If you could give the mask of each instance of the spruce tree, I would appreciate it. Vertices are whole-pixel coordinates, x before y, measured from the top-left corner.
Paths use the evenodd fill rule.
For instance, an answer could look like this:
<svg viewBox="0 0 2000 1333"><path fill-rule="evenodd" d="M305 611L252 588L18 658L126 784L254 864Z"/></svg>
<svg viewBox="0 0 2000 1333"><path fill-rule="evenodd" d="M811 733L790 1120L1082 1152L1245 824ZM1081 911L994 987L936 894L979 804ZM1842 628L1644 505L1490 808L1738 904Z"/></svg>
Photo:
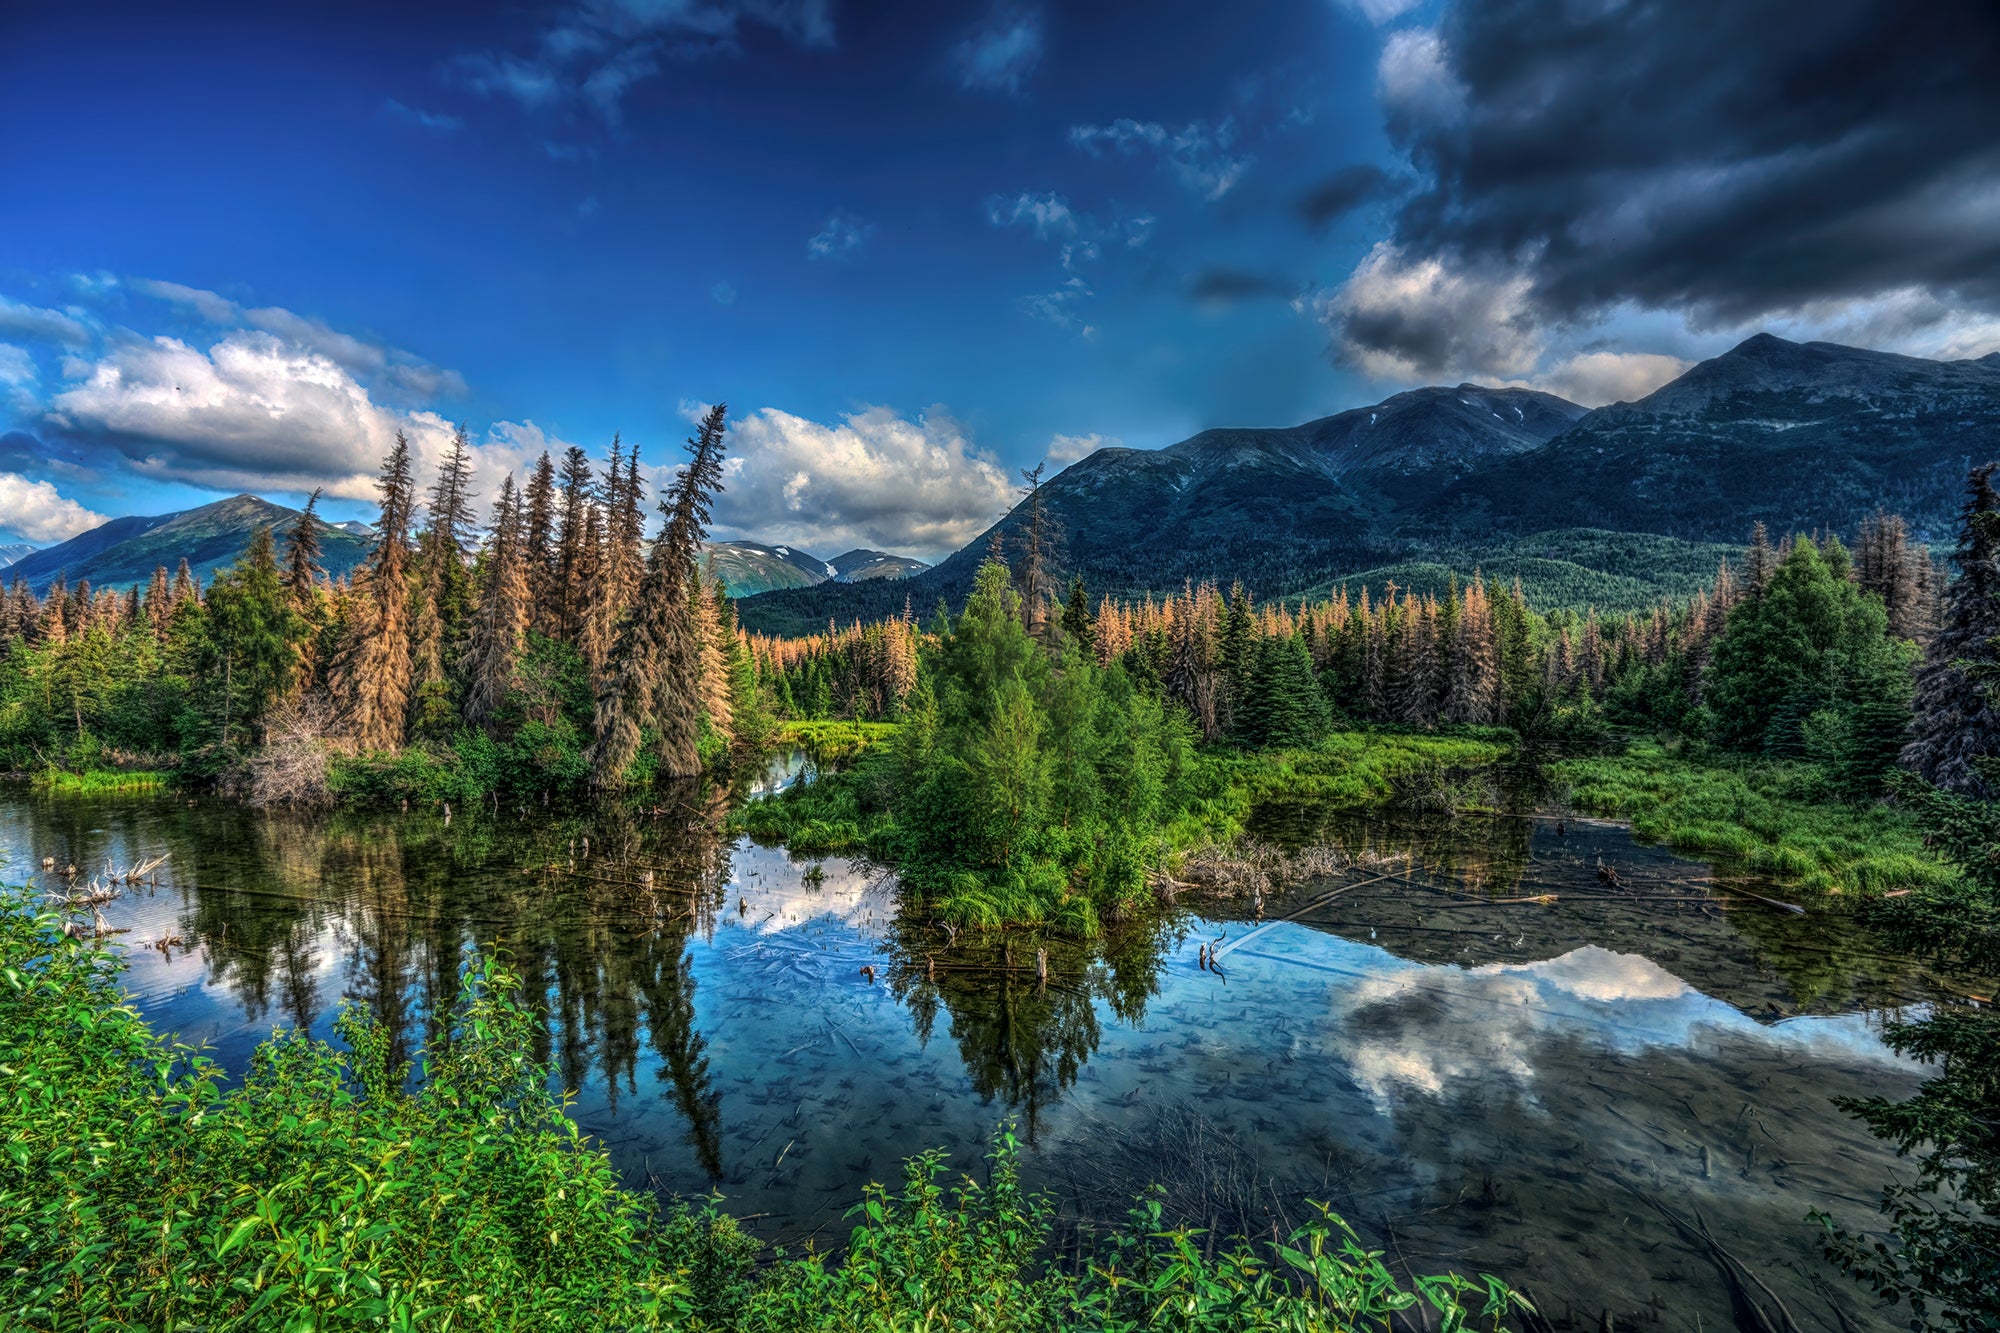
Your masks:
<svg viewBox="0 0 2000 1333"><path fill-rule="evenodd" d="M402 745L410 696L411 666L409 610L410 534L414 511L414 481L408 440L399 430L377 482L380 505L376 545L357 577L357 587L366 595L334 666L335 697L344 734L361 750L393 752Z"/></svg>
<svg viewBox="0 0 2000 1333"><path fill-rule="evenodd" d="M565 451L559 476L562 493L561 517L558 535L554 595L557 600L555 636L573 644L579 640L590 599L588 569L594 557L588 529L593 525L594 477L589 458L581 447L572 445Z"/></svg>
<svg viewBox="0 0 2000 1333"><path fill-rule="evenodd" d="M296 645L305 630L286 589L269 527L259 527L242 558L216 578L207 601L208 634L198 676L209 698L209 713L225 749L240 730L252 741L260 740L264 719L271 705L291 688L297 663Z"/></svg>
<svg viewBox="0 0 2000 1333"><path fill-rule="evenodd" d="M1293 634L1265 638L1259 645L1239 709L1238 737L1250 745L1300 749L1317 743L1325 733L1328 719L1324 696L1313 673L1309 650L1300 636Z"/></svg>
<svg viewBox="0 0 2000 1333"><path fill-rule="evenodd" d="M315 510L324 488L315 488L288 534L285 552L284 582L295 609L303 613L310 607L324 573L317 563L321 550L320 523ZM156 579L164 586L164 568L156 573Z"/></svg>
<svg viewBox="0 0 2000 1333"><path fill-rule="evenodd" d="M464 713L467 722L478 727L494 716L505 701L519 663L528 620L528 588L523 518L512 474L506 476L495 511L492 536L471 637L464 661L465 690Z"/></svg>
<svg viewBox="0 0 2000 1333"><path fill-rule="evenodd" d="M1089 607L1088 595L1082 575L1073 576L1061 623L1065 634L1078 645L1085 655L1093 655L1095 650L1095 622Z"/></svg>
<svg viewBox="0 0 2000 1333"><path fill-rule="evenodd" d="M1987 463L1970 472L1957 546L1951 558L1959 576L1946 588L1941 625L1928 642L1924 663L1917 673L1912 737L1902 752L1902 763L1943 790L1986 798L1996 794L1979 761L2000 754L2000 711L1990 699L1986 681L1999 669L2000 635L2000 498L1993 486L1994 465Z"/></svg>
<svg viewBox="0 0 2000 1333"><path fill-rule="evenodd" d="M556 515L556 471L546 450L539 457L522 493L524 513L524 561L527 571L531 610L531 629L554 638L559 627L560 609L556 589L556 560L554 542Z"/></svg>
<svg viewBox="0 0 2000 1333"><path fill-rule="evenodd" d="M699 774L700 653L689 615L689 591L697 578L698 558L715 494L720 491L726 426L726 406L717 403L704 418L698 434L687 443L690 459L673 482L661 507L667 523L649 553L636 607L623 628L597 701L595 739L588 755L594 783L601 788L619 787L639 750L645 728L650 722L658 731L661 774L675 778Z"/></svg>

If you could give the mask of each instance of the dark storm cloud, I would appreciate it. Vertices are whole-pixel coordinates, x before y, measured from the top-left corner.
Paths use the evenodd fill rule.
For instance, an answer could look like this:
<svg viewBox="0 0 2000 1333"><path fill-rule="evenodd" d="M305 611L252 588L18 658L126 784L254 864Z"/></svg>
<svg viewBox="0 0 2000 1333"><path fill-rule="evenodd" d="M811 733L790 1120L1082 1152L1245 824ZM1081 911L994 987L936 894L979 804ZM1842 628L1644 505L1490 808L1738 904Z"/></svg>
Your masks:
<svg viewBox="0 0 2000 1333"><path fill-rule="evenodd" d="M1297 200L1296 207L1300 217L1313 229L1321 229L1365 203L1384 197L1390 192L1391 178L1379 168L1366 164L1355 164L1343 168L1317 183Z"/></svg>
<svg viewBox="0 0 2000 1333"><path fill-rule="evenodd" d="M1696 326L1731 326L1815 304L1920 290L1961 309L2000 310L2000 9L1990 0L1631 0L1452 0L1435 33L1409 28L1387 38L1379 74L1389 132L1426 179L1400 211L1392 241L1403 264L1440 260L1457 273L1524 275L1523 307L1542 325L1594 318L1624 303L1682 311ZM1340 330L1349 343L1397 354L1395 320Z"/></svg>

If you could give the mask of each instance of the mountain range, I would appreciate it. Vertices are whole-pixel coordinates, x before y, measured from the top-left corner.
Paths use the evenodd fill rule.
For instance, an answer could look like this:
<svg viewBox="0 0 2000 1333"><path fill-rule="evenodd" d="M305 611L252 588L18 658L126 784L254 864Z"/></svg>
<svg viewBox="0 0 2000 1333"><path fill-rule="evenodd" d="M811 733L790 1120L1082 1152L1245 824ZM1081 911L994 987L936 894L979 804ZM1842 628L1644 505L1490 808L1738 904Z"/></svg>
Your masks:
<svg viewBox="0 0 2000 1333"><path fill-rule="evenodd" d="M1949 545L1968 467L2000 456L2000 352L1971 360L1939 361L1758 334L1636 401L1589 410L1550 394L1517 388L1425 387L1294 427L1211 429L1164 449L1101 448L1044 483L1039 498L1061 536L1062 568L1083 575L1094 594L1163 591L1190 581L1241 582L1260 598L1322 595L1337 585L1431 589L1475 572L1520 582L1537 606L1591 605L1614 613L1694 590L1764 522L1772 531L1849 533L1877 506L1902 514L1920 541ZM746 627L783 634L961 600L997 529L1011 547L1029 514L1026 502L937 566L864 548L826 560L790 546L741 541L707 543L704 560L736 598ZM205 580L238 558L260 526L282 539L298 512L246 494L178 513L118 518L49 549L0 548L0 578L44 589L57 577L123 589L185 559ZM323 565L335 576L350 571L368 552L372 530L352 521L325 529Z"/></svg>
<svg viewBox="0 0 2000 1333"><path fill-rule="evenodd" d="M1589 410L1547 393L1466 385L1424 388L1295 427L1209 430L1164 449L1101 448L1043 484L1042 508L1064 533L1064 568L1084 575L1094 593L1175 589L1187 580L1241 581L1261 598L1323 593L1336 584L1431 587L1475 571L1522 582L1532 601L1626 610L1693 589L1763 521L1774 532L1851 532L1877 506L1903 514L1920 540L1948 544L1968 466L2000 455L2000 353L1965 361L1939 361L1758 334L1637 401ZM921 608L962 598L991 540L992 530L894 590L826 584L767 592L738 604L743 624L775 633L893 613L909 598ZM1029 515L1026 501L994 524L1011 543Z"/></svg>
<svg viewBox="0 0 2000 1333"><path fill-rule="evenodd" d="M826 560L787 545L773 546L747 541L709 542L703 545L703 566L722 580L729 597L741 598L776 589L811 587L826 582L851 583L882 579L900 579L930 568L924 562L861 547Z"/></svg>
<svg viewBox="0 0 2000 1333"><path fill-rule="evenodd" d="M86 578L93 587L123 589L148 582L157 566L164 565L171 574L183 558L204 582L240 557L260 527L269 527L281 545L300 512L245 493L193 509L155 516L118 518L60 544L32 552L0 570L5 583L24 578L39 594L60 576L72 585ZM350 525L322 526L320 564L333 576L346 574L365 557L372 544L365 527L357 534Z"/></svg>

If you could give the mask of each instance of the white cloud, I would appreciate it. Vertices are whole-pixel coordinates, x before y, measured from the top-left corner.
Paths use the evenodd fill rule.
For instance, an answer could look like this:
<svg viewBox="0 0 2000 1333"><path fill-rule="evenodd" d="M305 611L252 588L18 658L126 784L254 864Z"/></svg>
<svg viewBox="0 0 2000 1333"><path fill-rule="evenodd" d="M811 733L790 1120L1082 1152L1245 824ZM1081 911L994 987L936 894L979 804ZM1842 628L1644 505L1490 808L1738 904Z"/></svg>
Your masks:
<svg viewBox="0 0 2000 1333"><path fill-rule="evenodd" d="M961 426L939 407L911 421L884 407L871 407L829 426L768 407L732 423L724 492L716 504L718 536L797 545L826 555L853 547L869 547L932 558L959 548L1011 507L1015 494L1002 468L969 440Z"/></svg>
<svg viewBox="0 0 2000 1333"><path fill-rule="evenodd" d="M738 294L735 288L725 280L719 280L709 287L709 294L711 298L717 305L730 306L736 302Z"/></svg>
<svg viewBox="0 0 2000 1333"><path fill-rule="evenodd" d="M1447 124L1459 117L1465 109L1466 89L1450 69L1442 40L1436 30L1416 28L1396 31L1386 39L1378 64L1378 94L1393 123L1431 125Z"/></svg>
<svg viewBox="0 0 2000 1333"><path fill-rule="evenodd" d="M842 210L837 210L828 216L819 232L807 241L807 255L814 259L842 259L850 256L862 246L874 232L874 225Z"/></svg>
<svg viewBox="0 0 2000 1333"><path fill-rule="evenodd" d="M401 410L376 401L363 383L325 351L260 330L234 330L204 351L172 337L114 342L50 403L47 421L61 429L101 440L122 452L133 472L225 490L308 490L319 484L340 498L371 500L375 472L399 428L406 432L426 482L452 435L452 424L433 411ZM491 492L503 470L518 468L540 448L535 427L502 422L474 449L477 484Z"/></svg>
<svg viewBox="0 0 2000 1333"><path fill-rule="evenodd" d="M994 196L987 201L987 217L990 224L1000 227L1022 225L1029 227L1038 239L1046 239L1077 236L1082 227L1082 220L1065 198L1052 192L1040 194L1022 191L1012 197Z"/></svg>
<svg viewBox="0 0 2000 1333"><path fill-rule="evenodd" d="M410 352L333 329L322 320L275 306L246 308L215 292L168 281L140 278L129 282L132 289L192 312L210 323L228 327L245 326L267 332L294 345L320 354L359 377L376 379L412 402L464 395L468 388L458 372L435 366Z"/></svg>
<svg viewBox="0 0 2000 1333"><path fill-rule="evenodd" d="M164 280L136 278L128 284L133 290L191 310L207 321L217 324L235 324L241 320L241 312L236 303L214 292Z"/></svg>
<svg viewBox="0 0 2000 1333"><path fill-rule="evenodd" d="M1769 321L1767 327L1789 338L1828 341L1945 360L1976 358L2000 350L2000 316L1955 304L1923 287L1909 286L1888 291L1867 299L1814 302Z"/></svg>
<svg viewBox="0 0 2000 1333"><path fill-rule="evenodd" d="M0 342L0 400L19 413L31 413L37 406L34 390L39 378L37 367L25 348Z"/></svg>
<svg viewBox="0 0 2000 1333"><path fill-rule="evenodd" d="M1057 433L1052 436L1045 455L1045 462L1057 472L1102 448L1121 446L1123 441L1117 437L1106 437L1101 434L1073 435Z"/></svg>
<svg viewBox="0 0 2000 1333"><path fill-rule="evenodd" d="M1433 256L1412 258L1388 241L1376 243L1337 292L1320 296L1313 306L1332 329L1339 354L1375 379L1406 381L1465 375L1519 379L1534 373L1543 352L1543 338L1528 307L1530 280L1522 269L1485 273L1456 268Z"/></svg>
<svg viewBox="0 0 2000 1333"><path fill-rule="evenodd" d="M1688 370L1692 363L1678 356L1658 353L1597 351L1575 355L1530 378L1526 386L1543 390L1589 407L1640 399Z"/></svg>
<svg viewBox="0 0 2000 1333"><path fill-rule="evenodd" d="M0 334L31 340L79 346L89 342L90 332L83 322L70 313L17 303L0 294Z"/></svg>
<svg viewBox="0 0 2000 1333"><path fill-rule="evenodd" d="M103 524L107 519L60 495L52 484L44 480L31 480L17 473L0 472L0 529L26 542L46 543L63 541Z"/></svg>
<svg viewBox="0 0 2000 1333"><path fill-rule="evenodd" d="M18 388L32 387L38 381L38 373L34 363L24 348L10 344L0 343L0 385Z"/></svg>
<svg viewBox="0 0 2000 1333"><path fill-rule="evenodd" d="M996 91L1019 96L1023 82L1039 62L1043 53L1042 22L1035 12L996 12L977 31L952 48L951 57L962 87L969 90Z"/></svg>
<svg viewBox="0 0 2000 1333"><path fill-rule="evenodd" d="M1122 118L1109 125L1077 125L1069 131L1070 144L1096 156L1107 152L1130 153L1149 149L1188 188L1210 201L1221 199L1239 182L1251 163L1249 158L1231 152L1235 134L1233 122L1226 120L1213 125L1197 121L1175 132L1158 123Z"/></svg>

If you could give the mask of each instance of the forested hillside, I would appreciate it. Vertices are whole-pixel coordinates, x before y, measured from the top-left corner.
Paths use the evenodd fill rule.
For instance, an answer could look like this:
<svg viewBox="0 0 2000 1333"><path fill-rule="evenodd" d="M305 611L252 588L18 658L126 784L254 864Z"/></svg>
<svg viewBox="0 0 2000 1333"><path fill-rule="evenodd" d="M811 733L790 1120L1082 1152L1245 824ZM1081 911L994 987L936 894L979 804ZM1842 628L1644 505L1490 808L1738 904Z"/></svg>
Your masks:
<svg viewBox="0 0 2000 1333"><path fill-rule="evenodd" d="M1949 531L1963 474L2000 432L2000 357L1941 362L1760 335L1696 367L1644 399L1590 411L1532 391L1431 387L1288 430L1211 430L1163 450L1102 449L1041 484L1037 501L1060 534L1061 564L1100 589L1123 593L1168 592L1190 581L1242 582L1263 599L1397 584L1430 588L1481 571L1519 580L1535 604L1622 611L1689 591L1725 545L1741 545L1759 520L1773 532L1853 533L1877 506L1903 514L1920 541ZM994 534L990 530L935 568L891 590L828 586L764 595L741 605L744 624L771 632L804 632L827 622L891 615L907 595L918 607L961 600ZM1028 520L1025 503L994 525L1006 541Z"/></svg>

